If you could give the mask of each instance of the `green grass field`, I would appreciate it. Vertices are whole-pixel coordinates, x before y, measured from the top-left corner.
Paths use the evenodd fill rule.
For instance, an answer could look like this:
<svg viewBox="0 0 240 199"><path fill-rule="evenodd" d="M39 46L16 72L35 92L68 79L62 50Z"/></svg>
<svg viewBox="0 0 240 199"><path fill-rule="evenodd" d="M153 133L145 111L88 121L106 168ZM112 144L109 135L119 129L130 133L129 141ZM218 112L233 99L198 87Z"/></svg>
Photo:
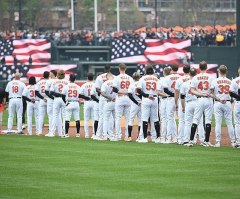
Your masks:
<svg viewBox="0 0 240 199"><path fill-rule="evenodd" d="M96 141L73 138L66 139L29 136L5 135L0 137L0 155L1 159L0 186L0 198L15 199L32 199L37 198L50 199L54 198L63 199L69 198L74 199L85 198L140 198L199 199L207 198L216 199L238 199L240 196L240 159L239 150L228 147L214 148L206 148L198 146L191 148L174 145L163 145L151 143L145 144L118 142Z"/></svg>

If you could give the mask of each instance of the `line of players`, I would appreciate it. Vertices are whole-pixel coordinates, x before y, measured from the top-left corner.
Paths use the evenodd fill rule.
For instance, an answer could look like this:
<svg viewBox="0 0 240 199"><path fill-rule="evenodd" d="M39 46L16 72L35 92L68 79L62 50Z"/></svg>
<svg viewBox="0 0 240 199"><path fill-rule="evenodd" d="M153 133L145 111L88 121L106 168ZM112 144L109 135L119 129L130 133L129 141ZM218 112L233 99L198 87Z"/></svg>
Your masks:
<svg viewBox="0 0 240 199"><path fill-rule="evenodd" d="M80 87L75 83L75 75L70 75L69 81L65 79L64 71L45 71L43 75L43 79L36 83L35 77L30 77L28 87L19 81L19 74L15 74L15 79L7 84L6 91L9 95L9 109L8 130L12 130L14 109L16 108L18 117L18 131L22 134L20 113L22 109L20 105L21 96L28 101L27 111L28 119L28 134L32 136L32 115L35 114L36 128L36 134L41 135L43 131L43 123L45 112L47 112L49 121L49 132L45 136L51 137L55 136L56 129L59 136L68 137L69 125L72 114L76 123L76 137L80 137L79 98L84 98L84 125L85 137L89 139L89 130L88 125L91 115L93 122L93 134L92 138L96 140L107 140L116 141L120 140L123 136L121 129L121 119L124 114L126 122L124 141L131 141L133 124L136 115L138 119L138 136L137 141L141 143L148 142L148 134L149 122L151 125L151 140L157 143L174 143L183 144L187 146L192 146L196 141L195 133L198 127L200 144L204 146L211 146L209 140L211 129L212 114L214 112L216 123L215 134L216 132L216 139L215 147L220 147L221 143L221 131L222 117L226 122L231 143L233 147L239 147L240 139L240 103L239 86L240 76L232 81L226 77L227 71L227 67L223 65L219 67L219 78L214 79L206 72L208 64L204 61L199 64L200 73L197 74L197 70L188 66L183 67L184 76L180 76L177 72L178 66L164 67L164 77L159 79L157 78L151 65L146 66L145 71L145 75L141 77L138 73L133 73L133 78L126 74L126 64L119 64L119 75L115 76L111 73L111 66L105 66L105 72L97 77L94 84L93 74L88 74L88 81ZM234 98L234 111L235 133L232 123L231 97ZM179 120L178 129L175 120L175 111L177 112ZM205 115L205 125L203 125L203 115Z"/></svg>

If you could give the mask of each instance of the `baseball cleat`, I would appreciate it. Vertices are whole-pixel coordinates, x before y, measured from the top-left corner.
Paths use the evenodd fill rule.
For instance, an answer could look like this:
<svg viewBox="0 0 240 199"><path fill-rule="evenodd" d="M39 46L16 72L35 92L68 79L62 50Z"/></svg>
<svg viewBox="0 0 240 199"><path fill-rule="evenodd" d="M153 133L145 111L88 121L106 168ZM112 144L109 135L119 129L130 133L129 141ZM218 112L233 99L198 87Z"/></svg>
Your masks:
<svg viewBox="0 0 240 199"><path fill-rule="evenodd" d="M220 147L220 142L216 142L214 146L214 147L218 147L216 148Z"/></svg>
<svg viewBox="0 0 240 199"><path fill-rule="evenodd" d="M77 132L76 137L80 137L80 133L78 133Z"/></svg>
<svg viewBox="0 0 240 199"><path fill-rule="evenodd" d="M129 142L133 141L132 140L132 138L130 137L125 137L124 141Z"/></svg>
<svg viewBox="0 0 240 199"><path fill-rule="evenodd" d="M148 142L147 138L143 138L145 139L141 139L137 142L140 143L148 143Z"/></svg>
<svg viewBox="0 0 240 199"><path fill-rule="evenodd" d="M21 131L16 134L20 135L24 135L25 134Z"/></svg>
<svg viewBox="0 0 240 199"><path fill-rule="evenodd" d="M160 138L156 138L158 139L155 139L155 143L161 143L161 139Z"/></svg>
<svg viewBox="0 0 240 199"><path fill-rule="evenodd" d="M189 143L184 144L184 146L191 147L193 147L193 142L191 141L187 142Z"/></svg>
<svg viewBox="0 0 240 199"><path fill-rule="evenodd" d="M54 137L54 135L47 133L49 134L44 135L47 137Z"/></svg>
<svg viewBox="0 0 240 199"><path fill-rule="evenodd" d="M69 134L64 134L66 135L61 136L61 138L69 138Z"/></svg>

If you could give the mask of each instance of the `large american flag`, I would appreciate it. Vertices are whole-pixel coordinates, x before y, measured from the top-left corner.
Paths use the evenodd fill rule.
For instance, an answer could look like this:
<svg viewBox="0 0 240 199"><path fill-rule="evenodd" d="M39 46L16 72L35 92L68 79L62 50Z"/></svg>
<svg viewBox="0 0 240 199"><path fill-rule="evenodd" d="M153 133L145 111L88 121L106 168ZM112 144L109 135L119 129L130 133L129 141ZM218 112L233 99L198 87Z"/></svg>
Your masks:
<svg viewBox="0 0 240 199"><path fill-rule="evenodd" d="M125 39L119 40L121 39L115 39L112 43L112 50L111 61L115 63L134 63L145 64L149 63L164 64L176 64L181 62L182 58L187 55L190 59L191 54L186 48L191 46L191 40L171 39L166 40L152 39L128 39L130 40Z"/></svg>
<svg viewBox="0 0 240 199"><path fill-rule="evenodd" d="M14 63L14 56L15 56L17 60L17 64L29 64L29 59L31 55L32 62L31 65L45 65L50 64L51 58L51 42L45 39L22 39L20 40L12 40L0 41L0 59L5 58L6 65L13 65Z"/></svg>
<svg viewBox="0 0 240 199"><path fill-rule="evenodd" d="M0 59L5 58L5 64L0 66L0 79L11 80L16 72L20 72L22 75L22 77L28 77L33 76L38 77L42 77L44 71L57 70L64 70L66 74L75 73L75 69L77 69L77 65L65 64L67 65L54 65L50 64L51 58L51 44L48 40L44 39L23 39L21 40L10 40L0 41ZM14 56L17 61L17 63L14 63ZM32 63L29 63L30 56L32 60Z"/></svg>

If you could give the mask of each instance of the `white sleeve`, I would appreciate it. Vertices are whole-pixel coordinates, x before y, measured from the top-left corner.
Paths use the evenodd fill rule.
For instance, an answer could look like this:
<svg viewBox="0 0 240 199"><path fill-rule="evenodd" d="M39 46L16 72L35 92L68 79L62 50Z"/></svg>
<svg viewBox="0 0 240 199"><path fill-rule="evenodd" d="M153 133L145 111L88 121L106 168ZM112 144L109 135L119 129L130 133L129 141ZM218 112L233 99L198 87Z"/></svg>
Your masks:
<svg viewBox="0 0 240 199"><path fill-rule="evenodd" d="M113 81L113 87L117 87L115 88L120 89L119 82L119 78L117 77L115 77Z"/></svg>
<svg viewBox="0 0 240 199"><path fill-rule="evenodd" d="M180 88L182 81L181 83L181 78L180 78L178 79L177 79L175 87L175 90L180 90Z"/></svg>
<svg viewBox="0 0 240 199"><path fill-rule="evenodd" d="M235 92L236 92L236 91L238 88L238 86L235 80L233 80L230 87L230 91Z"/></svg>
<svg viewBox="0 0 240 199"><path fill-rule="evenodd" d="M95 95L96 89L94 85L91 89L90 93L91 95Z"/></svg>
<svg viewBox="0 0 240 199"><path fill-rule="evenodd" d="M216 81L214 81L216 80L212 81L210 85L210 89L215 89L216 87Z"/></svg>
<svg viewBox="0 0 240 199"><path fill-rule="evenodd" d="M28 90L26 86L23 91L22 95L27 97L28 95Z"/></svg>
<svg viewBox="0 0 240 199"><path fill-rule="evenodd" d="M191 88L197 88L198 84L197 86L198 82L196 77L193 77L191 85Z"/></svg>
<svg viewBox="0 0 240 199"><path fill-rule="evenodd" d="M62 92L63 95L67 95L67 86L64 86Z"/></svg>
<svg viewBox="0 0 240 199"><path fill-rule="evenodd" d="M186 95L186 90L185 86L186 88L185 84L183 84L180 89L180 94L185 95Z"/></svg>
<svg viewBox="0 0 240 199"><path fill-rule="evenodd" d="M79 91L81 95L84 95L84 90L83 86L81 87L80 87Z"/></svg>
<svg viewBox="0 0 240 199"><path fill-rule="evenodd" d="M137 88L138 88L142 89L143 85L142 87L143 81L143 79L141 78L138 83Z"/></svg>
<svg viewBox="0 0 240 199"><path fill-rule="evenodd" d="M135 86L135 84L133 83L131 84L130 85L128 89L128 93L129 93L133 94L133 90Z"/></svg>
<svg viewBox="0 0 240 199"><path fill-rule="evenodd" d="M101 92L104 92L105 94L106 90L106 86L105 85L107 84L103 84L101 88Z"/></svg>
<svg viewBox="0 0 240 199"><path fill-rule="evenodd" d="M95 87L101 89L102 80L101 79L99 75L96 79L95 83Z"/></svg>
<svg viewBox="0 0 240 199"><path fill-rule="evenodd" d="M38 82L35 87L36 92L37 91L40 91L40 87Z"/></svg>
<svg viewBox="0 0 240 199"><path fill-rule="evenodd" d="M165 88L168 88L169 86L169 81L170 79L169 78L165 78L162 85L164 89Z"/></svg>
<svg viewBox="0 0 240 199"><path fill-rule="evenodd" d="M157 83L157 90L162 91L162 89L163 91L162 86L160 79Z"/></svg>

